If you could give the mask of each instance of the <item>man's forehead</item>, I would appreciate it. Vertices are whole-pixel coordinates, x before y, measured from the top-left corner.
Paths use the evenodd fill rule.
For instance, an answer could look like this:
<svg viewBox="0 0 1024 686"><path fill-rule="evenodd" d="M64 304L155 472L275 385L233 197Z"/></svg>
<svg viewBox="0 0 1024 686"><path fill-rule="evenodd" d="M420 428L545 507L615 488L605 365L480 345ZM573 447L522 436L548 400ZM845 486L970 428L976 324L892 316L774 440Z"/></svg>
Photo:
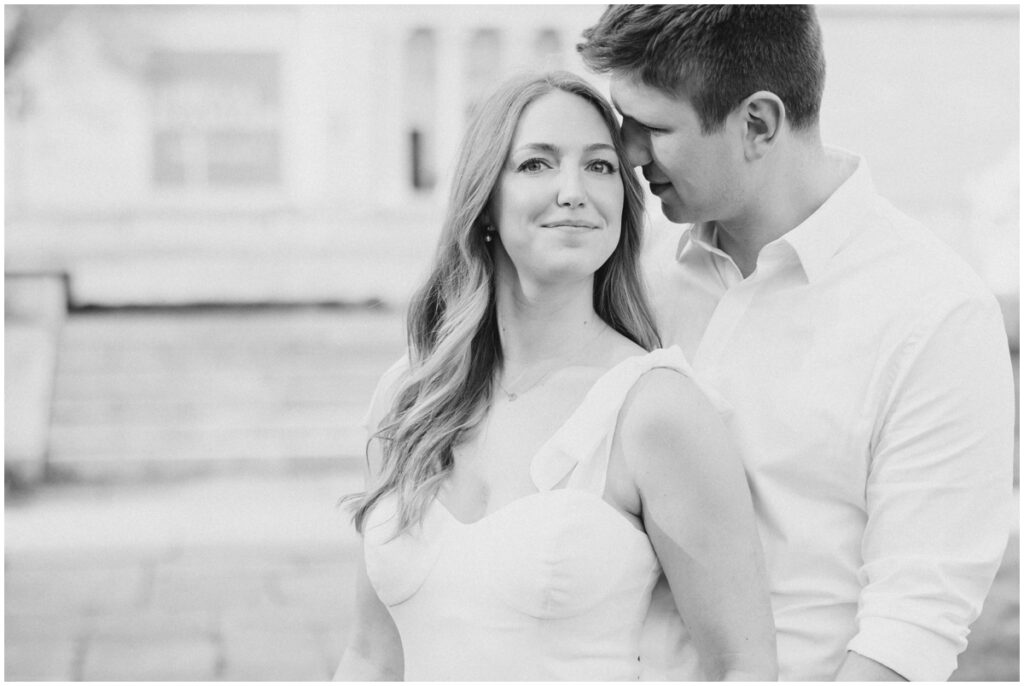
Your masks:
<svg viewBox="0 0 1024 686"><path fill-rule="evenodd" d="M612 74L609 84L609 91L611 103L620 114L627 115L634 106L634 102L638 99L637 87L638 81L630 75L624 74Z"/></svg>
<svg viewBox="0 0 1024 686"><path fill-rule="evenodd" d="M662 89L646 84L634 74L613 74L610 79L609 90L612 103L616 110L622 115L627 116L652 108L676 105L682 103L687 103L688 99L683 95L668 93Z"/></svg>

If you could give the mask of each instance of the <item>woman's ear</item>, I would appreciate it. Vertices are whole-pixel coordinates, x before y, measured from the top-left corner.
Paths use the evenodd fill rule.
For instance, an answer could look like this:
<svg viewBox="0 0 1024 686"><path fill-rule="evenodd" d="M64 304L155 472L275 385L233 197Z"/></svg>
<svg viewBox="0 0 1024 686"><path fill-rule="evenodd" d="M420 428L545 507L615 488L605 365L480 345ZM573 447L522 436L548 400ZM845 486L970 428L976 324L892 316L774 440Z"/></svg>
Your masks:
<svg viewBox="0 0 1024 686"><path fill-rule="evenodd" d="M739 108L744 122L744 150L748 160L759 159L767 154L776 141L786 116L784 104L777 95L769 91L757 91L744 99Z"/></svg>

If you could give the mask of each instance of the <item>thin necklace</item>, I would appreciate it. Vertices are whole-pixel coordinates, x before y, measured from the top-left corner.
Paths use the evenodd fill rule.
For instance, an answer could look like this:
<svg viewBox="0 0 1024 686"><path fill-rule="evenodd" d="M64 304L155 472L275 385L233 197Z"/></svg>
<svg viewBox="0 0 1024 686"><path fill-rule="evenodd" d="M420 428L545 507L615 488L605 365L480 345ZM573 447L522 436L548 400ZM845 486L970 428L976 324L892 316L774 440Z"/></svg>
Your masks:
<svg viewBox="0 0 1024 686"><path fill-rule="evenodd" d="M570 355L561 357L556 364L549 369L537 379L526 387L517 391L510 391L506 386L501 383L500 378L497 382L499 388L505 396L508 402L513 402L521 396L538 386L548 377L557 370L564 368L577 359L582 352L599 338L611 327L607 327L602 329L599 333L586 341ZM525 376L526 372L522 372L516 380L516 383Z"/></svg>

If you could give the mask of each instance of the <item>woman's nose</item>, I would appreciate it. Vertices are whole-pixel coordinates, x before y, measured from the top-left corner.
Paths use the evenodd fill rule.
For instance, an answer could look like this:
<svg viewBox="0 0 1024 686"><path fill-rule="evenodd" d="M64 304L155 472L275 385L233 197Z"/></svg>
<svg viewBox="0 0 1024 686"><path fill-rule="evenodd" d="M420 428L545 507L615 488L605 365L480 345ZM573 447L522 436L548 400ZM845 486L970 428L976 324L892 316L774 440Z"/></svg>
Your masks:
<svg viewBox="0 0 1024 686"><path fill-rule="evenodd" d="M576 169L564 169L559 175L559 185L557 202L560 206L577 207L584 205L586 200L586 191L580 170Z"/></svg>

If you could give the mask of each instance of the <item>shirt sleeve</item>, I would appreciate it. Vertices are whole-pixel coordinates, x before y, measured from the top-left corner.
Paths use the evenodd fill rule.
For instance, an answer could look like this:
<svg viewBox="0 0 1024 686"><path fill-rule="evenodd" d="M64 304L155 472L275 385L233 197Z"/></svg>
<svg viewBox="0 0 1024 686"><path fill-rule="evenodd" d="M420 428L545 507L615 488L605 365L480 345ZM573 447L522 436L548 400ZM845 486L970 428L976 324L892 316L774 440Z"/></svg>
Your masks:
<svg viewBox="0 0 1024 686"><path fill-rule="evenodd" d="M969 300L933 313L907 341L895 366L886 408L875 435L870 471L866 486L867 522L862 546L861 593L857 617L859 629L847 648L889 667L910 680L945 681L956 668L958 654L965 649L970 624L977 618L1004 553L1013 511L1012 488L1014 394L1007 338L997 303L990 297Z"/></svg>

